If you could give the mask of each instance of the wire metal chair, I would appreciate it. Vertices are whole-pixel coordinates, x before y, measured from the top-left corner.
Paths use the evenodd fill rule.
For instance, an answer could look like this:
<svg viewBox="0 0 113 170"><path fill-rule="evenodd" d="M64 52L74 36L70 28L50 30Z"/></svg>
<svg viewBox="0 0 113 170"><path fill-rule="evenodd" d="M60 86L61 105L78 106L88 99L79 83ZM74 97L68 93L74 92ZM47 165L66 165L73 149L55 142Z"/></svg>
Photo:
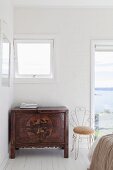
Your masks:
<svg viewBox="0 0 113 170"><path fill-rule="evenodd" d="M87 138L88 148L90 148L92 143L93 143L94 139L94 135L93 137L95 131L90 127L91 121L91 116L88 111L87 111L85 107L76 107L74 113L75 114L71 114L71 124L73 127L73 139L72 150L71 150L72 152L75 148L75 159L79 158L78 157L79 151L79 143L81 139L81 135L86 136Z"/></svg>

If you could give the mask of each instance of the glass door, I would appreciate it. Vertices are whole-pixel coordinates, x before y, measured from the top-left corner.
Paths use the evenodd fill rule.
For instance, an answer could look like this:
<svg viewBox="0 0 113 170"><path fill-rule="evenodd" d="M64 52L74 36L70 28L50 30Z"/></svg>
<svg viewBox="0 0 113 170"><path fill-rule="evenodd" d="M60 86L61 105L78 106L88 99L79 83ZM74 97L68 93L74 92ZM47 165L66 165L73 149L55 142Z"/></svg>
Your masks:
<svg viewBox="0 0 113 170"><path fill-rule="evenodd" d="M97 47L99 46L95 47L95 69L95 75L94 80L95 78L94 87L94 107L95 119L95 123L96 137L98 137L102 136L106 134L113 133L113 50L112 50L107 46Z"/></svg>

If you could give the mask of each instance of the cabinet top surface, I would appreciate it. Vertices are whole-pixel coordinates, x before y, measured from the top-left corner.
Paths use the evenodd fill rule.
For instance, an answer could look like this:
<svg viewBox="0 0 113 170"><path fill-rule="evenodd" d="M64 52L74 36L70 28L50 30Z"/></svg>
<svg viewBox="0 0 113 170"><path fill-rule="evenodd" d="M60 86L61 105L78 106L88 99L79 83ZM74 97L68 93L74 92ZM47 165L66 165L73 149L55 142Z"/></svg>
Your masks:
<svg viewBox="0 0 113 170"><path fill-rule="evenodd" d="M49 107L44 107L30 108L25 108L15 107L11 109L12 111L15 110L13 111L18 110L32 110L45 111L68 111L68 108L64 106L51 106L53 107L47 106Z"/></svg>

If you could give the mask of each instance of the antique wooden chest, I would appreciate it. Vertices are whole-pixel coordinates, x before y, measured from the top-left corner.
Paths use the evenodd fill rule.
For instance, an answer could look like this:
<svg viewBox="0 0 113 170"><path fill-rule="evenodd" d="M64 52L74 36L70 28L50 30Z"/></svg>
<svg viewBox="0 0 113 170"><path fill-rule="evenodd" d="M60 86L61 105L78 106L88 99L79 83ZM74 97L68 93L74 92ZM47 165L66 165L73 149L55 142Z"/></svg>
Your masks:
<svg viewBox="0 0 113 170"><path fill-rule="evenodd" d="M9 121L10 129L10 157L11 159L15 158L15 150L21 148L29 148L34 147L38 148L51 147L59 147L63 149L64 149L64 157L68 159L68 109L65 107L39 107L35 109L21 109L17 107L12 109L10 115L10 123Z"/></svg>

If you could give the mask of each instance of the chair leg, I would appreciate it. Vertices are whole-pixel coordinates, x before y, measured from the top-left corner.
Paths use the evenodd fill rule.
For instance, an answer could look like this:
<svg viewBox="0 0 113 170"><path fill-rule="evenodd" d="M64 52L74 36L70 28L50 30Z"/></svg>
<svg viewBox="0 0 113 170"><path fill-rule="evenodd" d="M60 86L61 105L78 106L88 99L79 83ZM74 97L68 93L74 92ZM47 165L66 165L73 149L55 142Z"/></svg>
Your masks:
<svg viewBox="0 0 113 170"><path fill-rule="evenodd" d="M91 144L93 144L94 140L94 135L91 135Z"/></svg>
<svg viewBox="0 0 113 170"><path fill-rule="evenodd" d="M72 136L73 140L71 152L74 150L75 145L77 136L74 134L73 133L73 138Z"/></svg>
<svg viewBox="0 0 113 170"><path fill-rule="evenodd" d="M90 140L90 135L87 136L87 141L88 149L90 149L90 144L91 140L90 142L91 138Z"/></svg>
<svg viewBox="0 0 113 170"><path fill-rule="evenodd" d="M75 160L78 158L79 148L80 136L79 135L75 135L78 137L76 137L75 150Z"/></svg>
<svg viewBox="0 0 113 170"><path fill-rule="evenodd" d="M93 142L94 142L94 138L93 135L89 135L89 137L87 137L88 145L88 149L90 149Z"/></svg>
<svg viewBox="0 0 113 170"><path fill-rule="evenodd" d="M73 134L73 140L71 152L74 150L75 152L75 161L78 157L79 149L79 146L80 136L76 134Z"/></svg>

